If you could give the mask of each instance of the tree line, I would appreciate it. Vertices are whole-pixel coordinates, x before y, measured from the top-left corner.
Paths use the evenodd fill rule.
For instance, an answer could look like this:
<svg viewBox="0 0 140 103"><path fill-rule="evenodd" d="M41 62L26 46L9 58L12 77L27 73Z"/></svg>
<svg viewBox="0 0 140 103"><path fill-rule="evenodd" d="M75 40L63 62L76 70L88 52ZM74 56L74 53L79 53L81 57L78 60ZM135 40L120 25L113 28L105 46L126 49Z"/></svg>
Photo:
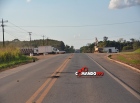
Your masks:
<svg viewBox="0 0 140 103"><path fill-rule="evenodd" d="M113 40L113 41L107 39L109 38L105 36L104 38L103 36L103 41L99 41L98 43L98 47L100 48L109 47L114 47L118 49L120 51L133 51L139 48L140 48L140 40L139 40L132 38L131 37L130 41L126 41L125 39L121 38L117 41ZM94 45L95 47L96 43L88 43L87 45L80 48L80 52L87 53L93 53L94 51Z"/></svg>
<svg viewBox="0 0 140 103"><path fill-rule="evenodd" d="M74 46L64 45L66 44L62 41L55 40L51 39L46 39L42 40L44 39L34 40L30 41L32 42L28 41L20 41L19 39L15 39L11 41L5 41L5 46L8 47L12 47L12 46L21 48L28 47L28 48L33 47L35 48L39 46L52 46L56 48L61 51L66 51L68 53L73 53L75 51ZM2 42L0 42L0 47L2 47Z"/></svg>

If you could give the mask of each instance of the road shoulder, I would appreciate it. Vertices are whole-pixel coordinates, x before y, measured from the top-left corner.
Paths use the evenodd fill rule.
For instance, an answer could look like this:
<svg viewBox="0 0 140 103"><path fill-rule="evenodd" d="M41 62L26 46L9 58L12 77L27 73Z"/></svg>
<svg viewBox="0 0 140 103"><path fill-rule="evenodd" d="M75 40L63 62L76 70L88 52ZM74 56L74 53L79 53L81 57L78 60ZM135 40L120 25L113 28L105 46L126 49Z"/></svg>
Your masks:
<svg viewBox="0 0 140 103"><path fill-rule="evenodd" d="M43 58L43 56L41 60L41 57L38 61L29 63L27 64L21 65L17 67L11 68L4 71L0 72L0 79L13 74L21 71L26 69L30 67L38 64L45 61L57 56L60 56L58 55L53 55L49 56L50 55L46 56Z"/></svg>

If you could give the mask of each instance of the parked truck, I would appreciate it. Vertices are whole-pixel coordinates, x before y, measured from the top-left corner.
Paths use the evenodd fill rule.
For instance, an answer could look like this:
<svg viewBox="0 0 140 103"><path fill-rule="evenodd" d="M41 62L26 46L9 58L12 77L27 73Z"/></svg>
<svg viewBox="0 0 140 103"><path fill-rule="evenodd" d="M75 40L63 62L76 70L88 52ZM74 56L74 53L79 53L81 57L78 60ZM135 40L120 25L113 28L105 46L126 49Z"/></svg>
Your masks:
<svg viewBox="0 0 140 103"><path fill-rule="evenodd" d="M34 54L55 54L57 51L57 49L51 46L39 46L38 48L34 48Z"/></svg>
<svg viewBox="0 0 140 103"><path fill-rule="evenodd" d="M118 53L120 51L114 47L104 47L103 50L104 52L111 53Z"/></svg>

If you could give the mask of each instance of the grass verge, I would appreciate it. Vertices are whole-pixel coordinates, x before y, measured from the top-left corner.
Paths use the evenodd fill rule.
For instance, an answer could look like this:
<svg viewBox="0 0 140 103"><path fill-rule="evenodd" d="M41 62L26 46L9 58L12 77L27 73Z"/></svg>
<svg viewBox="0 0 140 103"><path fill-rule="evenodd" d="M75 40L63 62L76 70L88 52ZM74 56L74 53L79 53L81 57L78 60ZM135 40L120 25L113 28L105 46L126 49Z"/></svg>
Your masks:
<svg viewBox="0 0 140 103"><path fill-rule="evenodd" d="M33 59L37 59L35 58L23 55L21 53L19 49L20 48L12 47L3 47L5 48L0 48L0 71L1 71L11 68L15 67L19 65L25 64L31 62L33 62Z"/></svg>
<svg viewBox="0 0 140 103"><path fill-rule="evenodd" d="M24 55L18 59L7 62L0 63L0 72L8 69L13 69L11 68L17 67L21 65L22 65L33 62L34 59L35 61L39 59L33 58L35 57L31 57L25 56Z"/></svg>
<svg viewBox="0 0 140 103"><path fill-rule="evenodd" d="M133 52L129 52L125 53L125 52L117 54L109 55L109 58L122 62L132 66L139 69L140 71L140 49L137 50Z"/></svg>

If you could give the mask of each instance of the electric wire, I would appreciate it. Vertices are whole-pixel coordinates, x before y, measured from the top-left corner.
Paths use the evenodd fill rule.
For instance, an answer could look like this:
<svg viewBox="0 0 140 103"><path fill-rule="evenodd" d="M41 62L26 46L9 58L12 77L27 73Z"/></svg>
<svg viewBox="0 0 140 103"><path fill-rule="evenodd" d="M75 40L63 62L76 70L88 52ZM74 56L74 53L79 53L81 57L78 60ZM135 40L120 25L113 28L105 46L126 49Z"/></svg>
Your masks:
<svg viewBox="0 0 140 103"><path fill-rule="evenodd" d="M17 39L18 39L20 38L16 36L6 31L4 32L12 36ZM19 40L23 40L23 41L25 40L21 39Z"/></svg>
<svg viewBox="0 0 140 103"><path fill-rule="evenodd" d="M25 32L21 32L23 33L28 33L28 31L20 27L86 27L95 26L99 26L112 25L124 24L133 23L139 23L140 21L133 21L127 22L113 23L104 24L92 25L88 25L74 26L18 26L13 23L9 21L7 21L11 24L15 26L7 26L11 28L14 27L16 27ZM125 34L125 35L111 36L111 38L114 37L116 37L128 35L129 34ZM89 38L91 39L75 39L78 40L91 40L94 38ZM37 36L42 36L35 33L32 33ZM0 32L2 32L1 30ZM21 33L20 31L19 33ZM16 31L16 33L17 33L17 32ZM9 33L8 32L8 34L9 34ZM131 32L131 34L132 34L132 33ZM11 34L10 33L10 35L11 35ZM133 33L133 35L134 35L134 34ZM110 38L110 37L109 36L109 38ZM99 37L99 39L100 39L100 38Z"/></svg>
<svg viewBox="0 0 140 103"><path fill-rule="evenodd" d="M76 26L72 25L70 26L66 25L62 26L61 25L57 26L16 26L19 27L88 27L101 26L114 25L119 25L126 24L135 23L139 23L140 21L130 21L128 22L124 22L112 23L102 24L88 25L80 25Z"/></svg>
<svg viewBox="0 0 140 103"><path fill-rule="evenodd" d="M26 32L27 33L28 33L30 32L24 29L19 26L18 26L13 23L9 21L9 23L22 30ZM39 36L41 36L35 33L33 33L33 35ZM14 26L10 26L8 27L12 27Z"/></svg>

